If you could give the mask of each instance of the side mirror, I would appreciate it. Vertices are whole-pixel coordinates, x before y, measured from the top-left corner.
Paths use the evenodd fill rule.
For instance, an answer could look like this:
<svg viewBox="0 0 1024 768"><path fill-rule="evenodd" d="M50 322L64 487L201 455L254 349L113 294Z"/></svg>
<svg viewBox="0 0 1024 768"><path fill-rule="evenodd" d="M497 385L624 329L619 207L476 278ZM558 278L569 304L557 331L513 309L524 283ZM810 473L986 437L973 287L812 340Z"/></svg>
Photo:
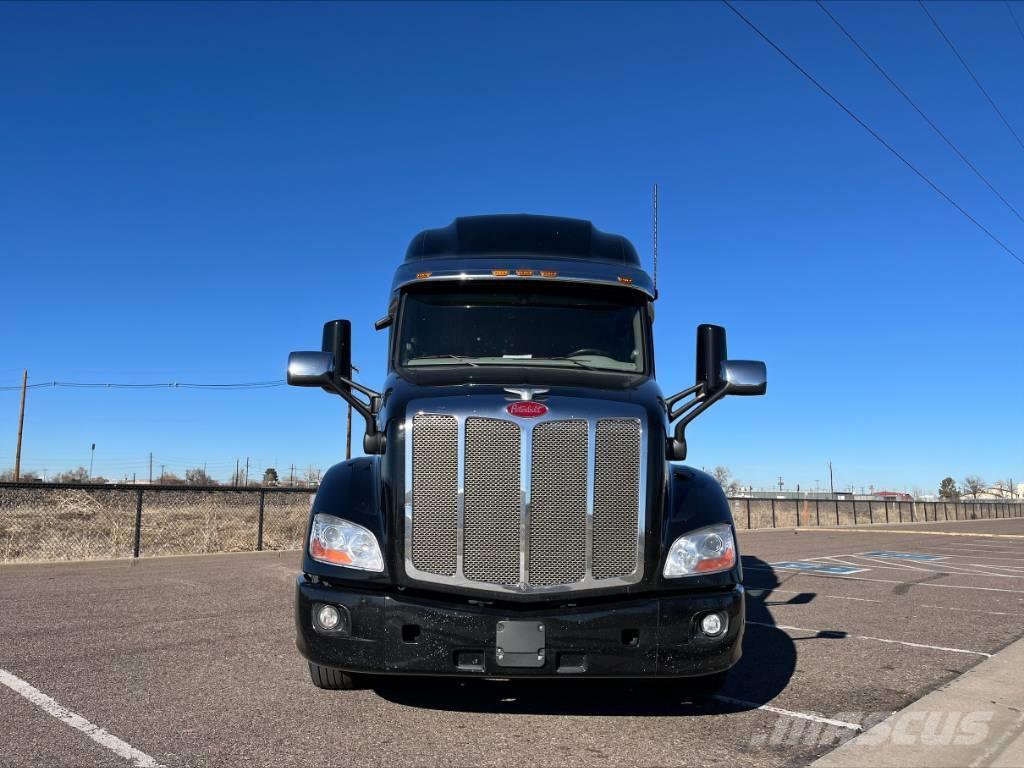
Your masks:
<svg viewBox="0 0 1024 768"><path fill-rule="evenodd" d="M687 453L685 430L688 424L714 404L728 395L745 396L765 395L767 387L766 365L761 361L727 360L726 328L709 324L700 324L697 329L696 381L693 386L666 399L664 403L670 423L676 422L673 436L668 442L667 453L670 460L684 460Z"/></svg>
<svg viewBox="0 0 1024 768"><path fill-rule="evenodd" d="M766 364L761 361L737 360L726 360L721 363L720 373L726 395L745 396L759 396L766 394L767 384Z"/></svg>
<svg viewBox="0 0 1024 768"><path fill-rule="evenodd" d="M332 373L334 388L327 391L336 391L351 392L351 387L348 383L352 378L351 345L351 323L347 320L333 320L324 324L322 338L322 352L331 354L333 358L333 369Z"/></svg>
<svg viewBox="0 0 1024 768"><path fill-rule="evenodd" d="M338 395L364 418L366 425L363 443L366 454L382 454L385 450L385 435L378 431L375 417L381 406L381 394L352 381L351 344L351 323L346 320L334 320L324 324L322 339L322 352L307 351L293 352L289 355L287 371L287 383L294 386L319 387L330 393ZM370 400L366 403L354 393L359 392Z"/></svg>
<svg viewBox="0 0 1024 768"><path fill-rule="evenodd" d="M333 385L334 371L333 355L328 352L299 351L290 353L288 360L287 373L287 383L294 386L311 387L329 387Z"/></svg>

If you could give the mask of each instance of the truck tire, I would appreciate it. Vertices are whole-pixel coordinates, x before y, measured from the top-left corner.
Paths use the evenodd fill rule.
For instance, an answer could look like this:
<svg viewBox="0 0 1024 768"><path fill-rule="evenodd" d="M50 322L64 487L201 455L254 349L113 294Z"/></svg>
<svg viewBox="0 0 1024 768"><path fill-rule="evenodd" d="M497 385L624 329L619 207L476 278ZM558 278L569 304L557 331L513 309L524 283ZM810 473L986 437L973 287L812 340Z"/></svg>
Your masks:
<svg viewBox="0 0 1024 768"><path fill-rule="evenodd" d="M354 690L361 687L359 676L341 670L325 667L308 662L309 671L312 683L318 688L326 690Z"/></svg>

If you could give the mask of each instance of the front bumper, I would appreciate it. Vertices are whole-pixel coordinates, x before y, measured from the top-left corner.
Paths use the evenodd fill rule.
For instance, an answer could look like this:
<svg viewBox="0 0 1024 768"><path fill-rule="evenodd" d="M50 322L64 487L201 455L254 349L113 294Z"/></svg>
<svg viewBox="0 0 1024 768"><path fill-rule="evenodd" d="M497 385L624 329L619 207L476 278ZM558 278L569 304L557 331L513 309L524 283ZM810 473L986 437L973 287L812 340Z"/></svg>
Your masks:
<svg viewBox="0 0 1024 768"><path fill-rule="evenodd" d="M358 591L311 583L301 576L297 580L296 610L297 646L303 657L321 666L374 674L449 675L500 677L678 677L708 675L727 670L740 659L744 620L744 595L742 586L716 592L623 600L583 606L512 609L409 598L386 593ZM535 621L544 628L543 659L531 667L503 666L497 655L497 623ZM344 606L351 620L348 634L327 634L314 627L313 604ZM713 610L728 614L728 628L720 638L710 639L698 632L699 617Z"/></svg>

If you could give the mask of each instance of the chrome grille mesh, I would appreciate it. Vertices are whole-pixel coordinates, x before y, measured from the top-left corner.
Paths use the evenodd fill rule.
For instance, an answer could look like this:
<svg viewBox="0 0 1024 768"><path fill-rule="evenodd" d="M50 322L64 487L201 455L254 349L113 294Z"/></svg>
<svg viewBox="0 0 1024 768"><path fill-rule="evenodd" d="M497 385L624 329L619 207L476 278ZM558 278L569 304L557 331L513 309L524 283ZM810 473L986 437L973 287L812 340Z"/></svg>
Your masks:
<svg viewBox="0 0 1024 768"><path fill-rule="evenodd" d="M455 417L429 414L416 415L413 421L413 505L416 510L412 528L412 562L418 570L438 575L453 576L457 573L457 502L458 484L457 461L458 452L457 439L458 422Z"/></svg>
<svg viewBox="0 0 1024 768"><path fill-rule="evenodd" d="M520 577L520 507L521 503L520 452L520 430L516 424L503 420L467 417L465 426L464 521L463 569L465 577L471 580L499 584L516 584Z"/></svg>
<svg viewBox="0 0 1024 768"><path fill-rule="evenodd" d="M503 401L492 416L466 416L420 411L407 421L406 519L407 523L406 561L414 578L453 584L475 584L495 590L565 590L633 583L642 577L643 459L641 419L633 417L542 419L530 422L505 418Z"/></svg>
<svg viewBox="0 0 1024 768"><path fill-rule="evenodd" d="M640 474L640 428L638 420L604 419L597 422L595 460L592 570L595 580L630 574L637 566L635 541L637 536L639 508L638 497Z"/></svg>
<svg viewBox="0 0 1024 768"><path fill-rule="evenodd" d="M587 422L582 420L566 420L541 423L533 430L529 530L529 583L539 585L563 584L578 581L585 575L587 491L588 435Z"/></svg>

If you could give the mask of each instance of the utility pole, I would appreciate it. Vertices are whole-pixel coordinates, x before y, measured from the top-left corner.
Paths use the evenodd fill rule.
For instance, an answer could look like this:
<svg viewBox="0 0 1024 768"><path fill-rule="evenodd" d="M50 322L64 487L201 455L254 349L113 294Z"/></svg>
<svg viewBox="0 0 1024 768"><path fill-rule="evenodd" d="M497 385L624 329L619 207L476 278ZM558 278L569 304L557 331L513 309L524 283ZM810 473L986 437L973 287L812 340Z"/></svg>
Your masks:
<svg viewBox="0 0 1024 768"><path fill-rule="evenodd" d="M832 498L836 497L835 496L834 485L833 472L833 468L832 463L830 460L828 463L830 483L830 493Z"/></svg>
<svg viewBox="0 0 1024 768"><path fill-rule="evenodd" d="M96 445L95 443L92 443L91 446L90 464L89 475L89 479L91 479L93 475L94 460L94 456Z"/></svg>
<svg viewBox="0 0 1024 768"><path fill-rule="evenodd" d="M784 485L784 480L782 476L779 476L778 479L779 491L782 492Z"/></svg>
<svg viewBox="0 0 1024 768"><path fill-rule="evenodd" d="M149 454L149 484L152 484L153 474L153 455L151 451Z"/></svg>
<svg viewBox="0 0 1024 768"><path fill-rule="evenodd" d="M236 471L233 479L233 483L236 488L239 484L240 474L240 460L236 457Z"/></svg>
<svg viewBox="0 0 1024 768"><path fill-rule="evenodd" d="M349 403L347 410L346 444L346 450L345 454L346 460L351 459L351 446L352 424L352 407Z"/></svg>
<svg viewBox="0 0 1024 768"><path fill-rule="evenodd" d="M290 469L290 478L289 485L294 488L294 483L295 467L294 463L292 463Z"/></svg>
<svg viewBox="0 0 1024 768"><path fill-rule="evenodd" d="M160 467L160 483L163 483L164 476L165 472L164 472L166 464L161 464Z"/></svg>
<svg viewBox="0 0 1024 768"><path fill-rule="evenodd" d="M244 483L245 487L248 487L249 471L250 461L248 455L246 460L245 475L245 481Z"/></svg>
<svg viewBox="0 0 1024 768"><path fill-rule="evenodd" d="M14 481L18 482L20 478L20 464L25 408L27 385L27 369L23 369L23 380L21 396L17 437L17 444L14 473Z"/></svg>

